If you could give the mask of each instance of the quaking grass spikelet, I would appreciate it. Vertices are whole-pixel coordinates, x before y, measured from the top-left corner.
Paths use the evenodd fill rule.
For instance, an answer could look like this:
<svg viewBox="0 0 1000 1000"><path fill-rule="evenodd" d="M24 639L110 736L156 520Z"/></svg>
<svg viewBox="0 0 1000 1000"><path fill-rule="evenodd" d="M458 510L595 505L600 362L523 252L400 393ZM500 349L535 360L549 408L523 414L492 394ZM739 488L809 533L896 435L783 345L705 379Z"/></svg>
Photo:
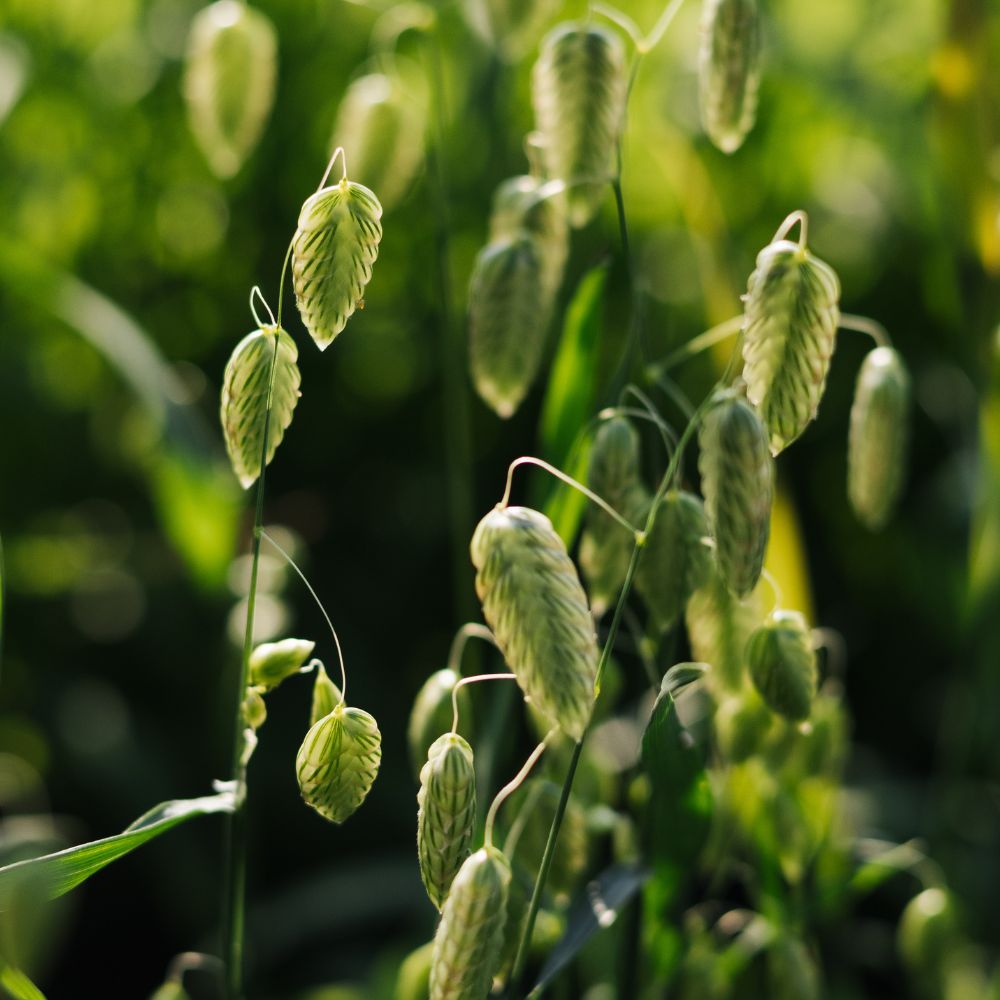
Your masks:
<svg viewBox="0 0 1000 1000"><path fill-rule="evenodd" d="M381 736L375 719L365 711L339 704L330 714L322 718L309 729L297 754L296 769L299 787L304 801L325 818L336 823L343 823L360 806L374 783L381 759Z"/></svg>
<svg viewBox="0 0 1000 1000"><path fill-rule="evenodd" d="M614 416L600 424L595 434L588 467L587 485L634 524L644 518L649 502L648 493L640 477L640 443L638 434L628 419L621 416ZM586 581L593 612L597 615L603 614L617 598L624 580L634 545L634 538L600 508L590 504L587 509L579 553L580 566Z"/></svg>
<svg viewBox="0 0 1000 1000"><path fill-rule="evenodd" d="M684 490L671 490L663 497L641 556L636 575L636 587L661 628L668 628L681 617L693 592L706 584L713 570L709 536L710 530L704 506L700 498Z"/></svg>
<svg viewBox="0 0 1000 1000"><path fill-rule="evenodd" d="M699 432L699 465L706 512L716 543L717 564L722 578L735 595L741 597L750 593L760 577L769 536L775 465L768 449L767 433L756 412L735 394L727 394L705 414Z"/></svg>
<svg viewBox="0 0 1000 1000"><path fill-rule="evenodd" d="M183 89L192 131L213 172L224 179L235 175L259 141L273 103L277 68L277 38L273 25L263 13L236 0L219 0L198 12L192 23L184 70Z"/></svg>
<svg viewBox="0 0 1000 1000"><path fill-rule="evenodd" d="M809 718L817 683L817 665L810 633L804 618L799 612L780 610L773 613L751 636L747 644L746 655L750 676L761 697L773 711L792 721L801 721Z"/></svg>
<svg viewBox="0 0 1000 1000"><path fill-rule="evenodd" d="M471 544L472 561L477 571L476 587L486 619L527 700L575 740L580 740L592 714L598 655L596 640L585 594L564 544L545 515L526 507L497 507L486 515L477 526Z"/></svg>
<svg viewBox="0 0 1000 1000"><path fill-rule="evenodd" d="M876 530L886 523L895 507L904 477L909 428L910 384L908 373L898 353L890 347L879 346L867 355L858 374L851 414L848 448L848 496L855 514L869 529Z"/></svg>
<svg viewBox="0 0 1000 1000"><path fill-rule="evenodd" d="M532 94L537 129L541 136L544 169L548 179L566 181L569 222L576 228L586 225L599 209L612 174L615 152L624 121L627 84L625 50L621 38L614 32L594 23L569 22L559 25L544 37L532 77Z"/></svg>
<svg viewBox="0 0 1000 1000"><path fill-rule="evenodd" d="M760 73L760 18L757 0L705 0L701 25L702 34L699 65L699 91L702 123L706 133L715 146L725 153L733 153L738 149L753 126L756 112Z"/></svg>
<svg viewBox="0 0 1000 1000"><path fill-rule="evenodd" d="M295 297L303 323L320 350L325 349L343 329L355 310L364 306L364 290L371 278L382 234L381 218L382 208L375 194L366 187L344 177L340 182L317 191L302 206L292 244L292 268Z"/></svg>
<svg viewBox="0 0 1000 1000"><path fill-rule="evenodd" d="M436 740L430 748L426 762L421 770L418 797L418 827L417 842L421 876L431 902L440 910L456 874L468 855L476 818L476 782L472 749L465 739L455 733L447 733Z"/></svg>
<svg viewBox="0 0 1000 1000"><path fill-rule="evenodd" d="M315 672L310 711L310 726L314 725L326 716L330 714L343 699L339 688L329 677L322 662L316 661Z"/></svg>
<svg viewBox="0 0 1000 1000"><path fill-rule="evenodd" d="M311 656L316 644L312 641L289 638L274 642L262 643L252 651L249 661L249 675L251 684L269 690L277 686L285 679L299 672Z"/></svg>
<svg viewBox="0 0 1000 1000"><path fill-rule="evenodd" d="M235 348L226 366L222 388L220 414L227 451L234 471L244 489L249 488L259 477L266 409L273 360L274 370L270 417L268 423L266 463L270 463L290 423L299 397L300 375L297 363L297 349L293 340L283 329L275 326L259 329L247 335Z"/></svg>
<svg viewBox="0 0 1000 1000"><path fill-rule="evenodd" d="M550 303L543 276L544 271L539 244L526 230L520 230L511 236L487 245L477 257L469 288L469 361L474 385L480 397L502 418L508 418L516 411L538 373L542 357Z"/></svg>
<svg viewBox="0 0 1000 1000"><path fill-rule="evenodd" d="M452 883L435 936L430 979L430 1000L483 1000L488 995L493 977L499 966L511 873L508 863L500 851L492 847L484 847L467 858Z"/></svg>
<svg viewBox="0 0 1000 1000"><path fill-rule="evenodd" d="M832 268L798 243L779 238L759 253L755 268L749 279L745 302L743 337L744 378L749 401L757 408L768 429L771 451L775 456L797 438L816 415L825 385L839 321L840 281Z"/></svg>
<svg viewBox="0 0 1000 1000"><path fill-rule="evenodd" d="M444 668L431 674L421 687L414 701L408 723L407 738L409 752L415 775L419 777L419 773L428 756L431 745L438 737L451 729L453 714L452 692L462 675L450 668ZM472 706L467 687L460 687L457 696L460 723L459 732L469 739L472 733L471 714Z"/></svg>

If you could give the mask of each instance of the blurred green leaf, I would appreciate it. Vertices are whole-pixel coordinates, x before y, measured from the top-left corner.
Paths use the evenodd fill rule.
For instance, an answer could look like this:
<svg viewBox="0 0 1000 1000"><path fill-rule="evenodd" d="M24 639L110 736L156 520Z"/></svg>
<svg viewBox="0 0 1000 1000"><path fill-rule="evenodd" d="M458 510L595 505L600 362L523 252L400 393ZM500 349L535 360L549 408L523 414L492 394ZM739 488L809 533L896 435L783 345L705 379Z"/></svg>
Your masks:
<svg viewBox="0 0 1000 1000"><path fill-rule="evenodd" d="M0 957L0 986L6 994L15 1000L46 1000L44 995L31 981L24 973L12 967Z"/></svg>
<svg viewBox="0 0 1000 1000"><path fill-rule="evenodd" d="M0 912L7 908L12 892L25 880L33 880L48 899L54 899L70 891L107 865L170 829L197 816L223 812L232 813L235 807L235 794L227 789L210 796L186 800L172 800L159 804L130 825L123 833L44 856L19 862L0 869Z"/></svg>

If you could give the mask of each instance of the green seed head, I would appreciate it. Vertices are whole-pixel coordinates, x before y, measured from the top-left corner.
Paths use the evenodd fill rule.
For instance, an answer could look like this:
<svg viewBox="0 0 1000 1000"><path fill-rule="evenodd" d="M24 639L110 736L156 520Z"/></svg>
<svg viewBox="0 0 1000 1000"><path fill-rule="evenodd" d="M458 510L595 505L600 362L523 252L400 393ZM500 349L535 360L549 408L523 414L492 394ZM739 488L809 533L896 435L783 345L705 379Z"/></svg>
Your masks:
<svg viewBox="0 0 1000 1000"><path fill-rule="evenodd" d="M537 130L541 137L544 168L548 179L564 180L569 186L566 194L569 222L576 227L586 225L600 209L613 168L613 158L624 120L627 83L625 48L618 35L598 24L573 22L559 25L543 39L539 56L533 70L532 92Z"/></svg>
<svg viewBox="0 0 1000 1000"><path fill-rule="evenodd" d="M338 686L329 678L322 663L316 661L310 716L310 726L314 725L323 718L331 713L342 700L342 694Z"/></svg>
<svg viewBox="0 0 1000 1000"><path fill-rule="evenodd" d="M774 462L768 450L767 433L758 416L744 401L730 394L707 412L703 419L699 433L700 452L699 463L706 512L716 543L717 564L723 579L736 596L745 596L751 592L760 577L769 536L774 477Z"/></svg>
<svg viewBox="0 0 1000 1000"><path fill-rule="evenodd" d="M739 694L730 696L720 703L714 717L715 732L720 751L728 762L739 763L759 752L765 744L772 727L773 716L754 690L747 688Z"/></svg>
<svg viewBox="0 0 1000 1000"><path fill-rule="evenodd" d="M816 415L824 389L839 322L840 283L832 268L799 245L784 239L767 245L758 255L756 268L749 278L745 301L743 349L744 366L743 377L747 385L747 397L759 411L769 433L771 451L775 456L797 438Z"/></svg>
<svg viewBox="0 0 1000 1000"><path fill-rule="evenodd" d="M801 613L794 611L777 611L752 634L747 644L746 655L750 676L760 695L773 711L792 721L802 721L810 716L817 683L817 666L809 629Z"/></svg>
<svg viewBox="0 0 1000 1000"><path fill-rule="evenodd" d="M670 627L683 614L688 601L694 591L706 584L713 570L711 550L708 543L710 531L702 500L688 492L672 490L663 497L641 556L636 575L636 587L662 630Z"/></svg>
<svg viewBox="0 0 1000 1000"><path fill-rule="evenodd" d="M243 702L242 713L245 724L252 729L256 731L266 722L267 712L264 696L264 689L253 686L248 688Z"/></svg>
<svg viewBox="0 0 1000 1000"><path fill-rule="evenodd" d="M760 35L759 12L756 0L705 0L702 22L702 35L699 66L701 115L704 129L715 146L725 153L733 153L740 147L754 124L760 76Z"/></svg>
<svg viewBox="0 0 1000 1000"><path fill-rule="evenodd" d="M213 172L224 179L235 175L260 138L273 104L277 67L277 36L271 21L257 9L233 0L220 0L200 10L193 20L184 69L183 90L192 131Z"/></svg>
<svg viewBox="0 0 1000 1000"><path fill-rule="evenodd" d="M299 672L309 659L315 648L315 643L311 641L291 638L260 644L252 652L249 661L249 676L251 684L269 690L275 688L285 679Z"/></svg>
<svg viewBox="0 0 1000 1000"><path fill-rule="evenodd" d="M293 412L299 398L300 375L297 363L297 348L289 335L276 326L250 332L235 348L226 366L222 387L220 415L227 450L233 470L245 490L259 478L267 401L273 361L274 370L270 417L268 421L266 464L270 463L293 417Z"/></svg>
<svg viewBox="0 0 1000 1000"><path fill-rule="evenodd" d="M427 1000L429 993L430 973L433 950L433 942L429 942L412 951L400 964L395 987L394 1000Z"/></svg>
<svg viewBox="0 0 1000 1000"><path fill-rule="evenodd" d="M469 362L474 385L480 397L502 418L508 418L516 411L537 375L542 357L552 301L544 281L541 247L531 234L522 229L511 236L489 244L478 255L470 282L469 297Z"/></svg>
<svg viewBox="0 0 1000 1000"><path fill-rule="evenodd" d="M501 852L491 847L484 847L467 858L453 881L445 903L435 936L430 981L430 1000L483 1000L488 995L493 977L499 966L511 874L508 863Z"/></svg>
<svg viewBox="0 0 1000 1000"><path fill-rule="evenodd" d="M453 715L452 691L461 677L456 671L446 668L435 672L429 676L416 696L409 719L407 736L409 752L415 775L418 775L428 756L430 747L437 737L451 730ZM472 736L471 713L471 700L466 686L458 690L459 722L459 732L468 739Z"/></svg>
<svg viewBox="0 0 1000 1000"><path fill-rule="evenodd" d="M910 900L903 912L898 929L898 948L905 964L915 977L926 980L928 984L941 983L949 958L961 941L959 920L954 900L947 889L935 887L926 889Z"/></svg>
<svg viewBox="0 0 1000 1000"><path fill-rule="evenodd" d="M304 325L321 350L325 349L344 328L356 309L363 308L365 288L370 281L382 234L381 218L382 207L374 193L365 186L345 179L314 193L302 206L292 244L292 274L297 305Z"/></svg>
<svg viewBox="0 0 1000 1000"><path fill-rule="evenodd" d="M303 800L324 817L336 823L342 823L360 806L373 785L381 760L381 736L375 720L368 712L340 704L328 715L321 719L310 728L298 752L296 760L297 778Z"/></svg>
<svg viewBox="0 0 1000 1000"><path fill-rule="evenodd" d="M460 735L448 733L437 739L430 748L427 761L421 770L418 797L418 829L417 842L421 876L431 902L440 910L455 876L468 855L476 818L476 795L473 753L469 744Z"/></svg>
<svg viewBox="0 0 1000 1000"><path fill-rule="evenodd" d="M477 527L471 543L472 561L477 571L476 588L487 620L508 663L527 699L575 740L581 739L593 709L598 654L593 624L579 577L562 541L545 515L525 507L498 507L486 514Z"/></svg>
<svg viewBox="0 0 1000 1000"><path fill-rule="evenodd" d="M906 463L910 399L910 380L900 355L890 347L877 347L866 356L859 373L851 413L848 449L848 497L857 517L870 529L877 530L885 524L894 509L902 485Z"/></svg>

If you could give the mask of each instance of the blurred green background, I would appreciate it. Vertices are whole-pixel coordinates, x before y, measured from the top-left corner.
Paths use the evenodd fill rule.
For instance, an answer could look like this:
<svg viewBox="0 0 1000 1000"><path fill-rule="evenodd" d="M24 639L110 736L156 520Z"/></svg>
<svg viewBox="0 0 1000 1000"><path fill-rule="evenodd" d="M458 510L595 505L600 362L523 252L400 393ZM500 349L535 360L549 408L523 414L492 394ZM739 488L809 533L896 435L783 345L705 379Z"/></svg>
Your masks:
<svg viewBox="0 0 1000 1000"><path fill-rule="evenodd" d="M226 770L251 506L224 461L216 411L222 371L232 346L254 325L246 301L254 283L276 304L278 274L300 205L323 174L340 97L365 66L381 6L322 0L261 0L281 39L277 100L263 141L234 180L217 181L190 135L179 82L193 0L1 0L0 25L0 520L6 570L3 673L0 679L0 845L70 843L116 832L158 800L203 794ZM841 274L844 310L880 319L909 364L915 387L912 468L899 516L875 537L852 518L845 500L845 440L854 375L868 345L859 334L842 334L819 419L778 464L786 501L773 563L791 596L844 638L854 739L846 803L868 836L924 839L960 897L971 938L988 947L1000 941L1000 348L1000 7L991 0L771 0L766 6L765 70L757 125L742 150L726 158L701 136L697 110L698 2L689 0L666 38L641 66L629 112L623 184L652 358L735 313L756 253L791 209L809 211L811 246ZM286 325L299 344L304 398L268 476L266 522L281 528L334 619L346 652L352 701L377 715L384 737L383 770L364 809L338 829L301 806L292 765L308 710L309 684L289 682L275 695L251 772L250 975L260 996L296 996L321 983L391 983L399 960L434 930L414 859L415 788L405 750L405 722L418 685L445 661L453 629L477 613L465 546L475 520L500 498L508 461L536 450L542 385L508 424L469 397L467 422L445 395L444 372L461 367L464 293L497 182L526 170L521 138L532 126L528 81L536 46L500 59L457 4L438 8L445 100L440 106L448 219L424 170L383 220L385 234L364 310L323 356L311 345L288 302ZM35 972L52 996L146 996L177 952L214 946L223 824L212 818L189 825L112 867L68 900L40 945ZM891 941L907 889L887 889L843 935L860 969L842 996L905 995ZM575 238L562 302L589 266L612 260L602 339L610 359L625 340L630 302L610 193L601 219ZM318 613L296 580L267 559L260 627L315 638L329 668L335 660ZM455 326L443 329L434 242L447 224ZM467 432L472 460L467 484L450 483L446 437ZM706 356L680 371L682 386L696 400L710 387L714 361ZM658 2L630 0L628 14L647 29L661 12ZM554 4L550 21L584 12L583 3ZM400 48L424 67L422 43L406 35ZM490 691L473 694L477 719L490 717ZM542 488L529 471L514 496Z"/></svg>

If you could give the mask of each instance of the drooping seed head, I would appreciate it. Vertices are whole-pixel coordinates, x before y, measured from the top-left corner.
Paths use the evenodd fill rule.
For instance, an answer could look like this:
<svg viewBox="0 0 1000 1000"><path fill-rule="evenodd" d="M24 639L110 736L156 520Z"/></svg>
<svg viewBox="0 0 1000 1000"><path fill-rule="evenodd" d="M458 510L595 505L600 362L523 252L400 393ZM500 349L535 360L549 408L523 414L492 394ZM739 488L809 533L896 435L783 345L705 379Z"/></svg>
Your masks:
<svg viewBox="0 0 1000 1000"><path fill-rule="evenodd" d="M469 362L474 385L480 397L503 419L512 416L527 393L538 372L542 358L551 302L545 284L539 244L526 230L520 230L511 237L488 244L478 255L470 282L469 297Z"/></svg>
<svg viewBox="0 0 1000 1000"><path fill-rule="evenodd" d="M457 734L447 733L436 740L430 748L426 762L421 770L418 797L418 827L417 842L421 876L431 902L441 910L455 875L468 856L476 818L476 785L473 752L467 741Z"/></svg>
<svg viewBox="0 0 1000 1000"><path fill-rule="evenodd" d="M235 0L219 0L198 12L192 23L184 67L183 90L192 131L213 172L222 179L235 175L259 141L273 104L277 66L277 36L271 21L257 9Z"/></svg>
<svg viewBox="0 0 1000 1000"><path fill-rule="evenodd" d="M840 281L831 267L797 243L782 239L767 245L758 256L756 266L749 279L745 303L743 334L744 377L749 401L758 409L769 433L771 451L775 456L796 439L815 416L824 390L839 321Z"/></svg>
<svg viewBox="0 0 1000 1000"><path fill-rule="evenodd" d="M595 434L588 465L587 486L634 524L644 521L649 502L648 493L640 477L640 443L638 434L626 417L614 416L600 424ZM635 539L605 512L595 505L588 505L585 517L585 526L580 545L579 559L594 613L600 615L616 601L625 578Z"/></svg>
<svg viewBox="0 0 1000 1000"><path fill-rule="evenodd" d="M508 863L500 851L492 847L484 847L467 858L452 883L435 936L430 979L430 1000L483 1000L488 995L493 976L499 965L511 873Z"/></svg>
<svg viewBox="0 0 1000 1000"><path fill-rule="evenodd" d="M400 964L395 985L394 1000L427 1000L429 993L430 974L433 950L433 941L429 941L406 956Z"/></svg>
<svg viewBox="0 0 1000 1000"><path fill-rule="evenodd" d="M702 33L699 66L699 90L702 125L715 146L725 153L733 153L740 147L754 124L760 77L760 18L757 0L705 0L701 28Z"/></svg>
<svg viewBox="0 0 1000 1000"><path fill-rule="evenodd" d="M460 674L448 667L432 673L421 687L414 701L408 724L407 736L409 752L414 774L418 775L427 758L432 743L441 735L451 730L453 716L453 689L460 679ZM459 732L468 740L472 735L472 706L467 687L460 687L457 696L459 711Z"/></svg>
<svg viewBox="0 0 1000 1000"><path fill-rule="evenodd" d="M302 206L292 244L292 272L296 301L304 325L321 350L325 349L344 328L356 309L363 308L365 289L371 278L382 234L382 207L374 193L363 185L344 179L313 194Z"/></svg>
<svg viewBox="0 0 1000 1000"><path fill-rule="evenodd" d="M900 954L911 975L923 981L931 990L930 995L941 995L940 989L950 957L962 940L959 916L955 900L948 889L936 886L924 890L911 899L903 911L898 927L897 941Z"/></svg>
<svg viewBox="0 0 1000 1000"><path fill-rule="evenodd" d="M303 800L325 818L338 824L350 817L362 803L374 783L381 759L381 736L375 719L365 711L339 704L332 712L315 723L307 732L296 758L297 779Z"/></svg>
<svg viewBox="0 0 1000 1000"><path fill-rule="evenodd" d="M297 349L289 334L277 327L267 327L248 334L235 348L226 366L221 395L220 416L227 450L233 470L244 489L249 488L260 475L265 419L267 424L267 443L266 464L270 463L292 419L294 409L300 396L299 388L301 379L297 363ZM269 385L271 393L271 415L266 419Z"/></svg>
<svg viewBox="0 0 1000 1000"><path fill-rule="evenodd" d="M544 168L548 179L566 181L569 222L576 227L586 225L601 207L613 169L613 161L620 132L623 127L627 85L625 49L621 39L617 34L595 23L570 22L559 25L544 37L532 77L532 93L537 129L541 137Z"/></svg>
<svg viewBox="0 0 1000 1000"><path fill-rule="evenodd" d="M683 614L688 601L694 591L706 584L713 570L712 557L708 536L710 532L704 506L699 497L685 491L672 490L663 497L641 555L636 574L636 587L661 629L669 628Z"/></svg>
<svg viewBox="0 0 1000 1000"><path fill-rule="evenodd" d="M575 740L581 739L593 709L598 654L593 624L579 577L562 541L547 516L525 507L497 507L486 515L477 526L471 544L471 558L477 571L476 588L487 620L508 663L527 699Z"/></svg>
<svg viewBox="0 0 1000 1000"><path fill-rule="evenodd" d="M848 496L855 514L870 530L877 530L885 524L894 510L904 478L908 444L910 396L910 379L901 358L893 348L879 346L866 356L858 375L851 413L848 449Z"/></svg>
<svg viewBox="0 0 1000 1000"><path fill-rule="evenodd" d="M341 690L329 677L322 662L316 661L310 713L310 726L314 725L321 719L330 714L343 699Z"/></svg>
<svg viewBox="0 0 1000 1000"><path fill-rule="evenodd" d="M414 97L418 77L412 73L380 72L357 77L349 86L339 106L330 150L342 145L353 175L364 178L369 186L376 191L384 211L389 213L409 190L423 162L425 142L426 112L421 96Z"/></svg>
<svg viewBox="0 0 1000 1000"><path fill-rule="evenodd" d="M727 395L704 415L699 432L699 465L706 512L716 544L717 565L724 582L739 597L751 592L760 577L769 536L774 483L774 463L768 449L767 433L756 412L742 400L733 395Z"/></svg>
<svg viewBox="0 0 1000 1000"><path fill-rule="evenodd" d="M746 656L750 676L757 690L768 706L775 712L792 721L802 721L809 717L816 692L817 678L817 664L809 629L803 616L797 611L780 610L773 613L768 620L754 631L747 643Z"/></svg>
<svg viewBox="0 0 1000 1000"><path fill-rule="evenodd" d="M269 690L279 685L285 679L299 672L309 659L315 648L315 642L292 638L288 638L279 641L263 643L257 646L252 652L249 659L249 673L250 683Z"/></svg>

